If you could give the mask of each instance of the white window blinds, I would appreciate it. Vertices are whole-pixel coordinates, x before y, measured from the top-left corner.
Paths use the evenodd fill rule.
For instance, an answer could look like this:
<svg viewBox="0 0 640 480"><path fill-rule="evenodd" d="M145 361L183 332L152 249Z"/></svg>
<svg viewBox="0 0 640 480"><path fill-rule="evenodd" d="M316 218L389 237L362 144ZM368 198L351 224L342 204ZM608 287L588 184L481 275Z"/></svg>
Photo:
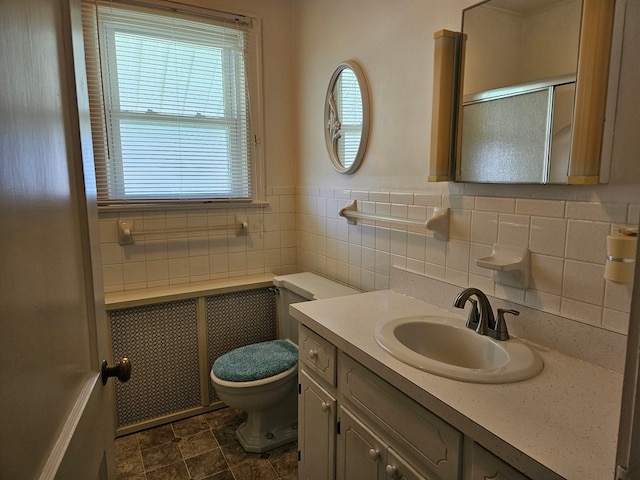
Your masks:
<svg viewBox="0 0 640 480"><path fill-rule="evenodd" d="M86 57L99 205L200 200L250 200L252 196L252 139L246 54L249 46L250 23L243 20L193 16L170 10L157 10L111 2L90 2L83 3Z"/></svg>

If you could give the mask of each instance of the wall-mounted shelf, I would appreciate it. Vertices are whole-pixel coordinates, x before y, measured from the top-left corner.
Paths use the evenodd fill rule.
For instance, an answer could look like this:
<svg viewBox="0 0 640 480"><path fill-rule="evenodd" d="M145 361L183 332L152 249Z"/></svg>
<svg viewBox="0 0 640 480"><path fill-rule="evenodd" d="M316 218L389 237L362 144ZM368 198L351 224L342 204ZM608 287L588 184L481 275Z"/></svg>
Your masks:
<svg viewBox="0 0 640 480"><path fill-rule="evenodd" d="M530 271L530 257L529 250L525 248L495 244L491 255L486 257L480 258L475 260L477 266L492 270L492 277L495 282L502 284L524 289L528 287Z"/></svg>
<svg viewBox="0 0 640 480"><path fill-rule="evenodd" d="M357 200L353 200L350 204L340 209L339 215L347 219L348 223L356 225L358 219L389 223L407 226L416 226L425 228L430 231L427 234L439 240L447 240L449 235L449 208L445 207L435 207L433 215L425 221L377 214L373 213L366 213L357 210Z"/></svg>
<svg viewBox="0 0 640 480"><path fill-rule="evenodd" d="M165 234L202 232L217 231L225 230L230 231L234 230L238 233L248 228L248 224L245 217L241 217L236 215L234 224L221 225L199 226L176 228L154 229L145 230L136 228L134 221L117 221L118 233L118 241L120 245L128 245L136 243L134 237L139 236Z"/></svg>

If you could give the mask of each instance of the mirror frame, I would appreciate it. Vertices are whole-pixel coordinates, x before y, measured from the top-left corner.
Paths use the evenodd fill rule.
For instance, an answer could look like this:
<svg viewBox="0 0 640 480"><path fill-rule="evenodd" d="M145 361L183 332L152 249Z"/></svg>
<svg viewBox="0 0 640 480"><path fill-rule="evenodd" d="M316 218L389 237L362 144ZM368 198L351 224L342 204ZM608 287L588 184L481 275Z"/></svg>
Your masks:
<svg viewBox="0 0 640 480"><path fill-rule="evenodd" d="M370 128L370 103L368 86L363 72L359 66L355 61L349 60L339 64L335 70L329 82L325 98L324 119L324 125L325 141L332 165L337 172L344 174L353 174L360 166L364 157L367 148ZM336 148L337 141L332 138L331 130L329 124L331 114L330 99L340 75L346 69L350 69L354 74L358 82L360 92L362 107L362 130L358 149L355 157L352 163L349 167L345 167L341 161Z"/></svg>

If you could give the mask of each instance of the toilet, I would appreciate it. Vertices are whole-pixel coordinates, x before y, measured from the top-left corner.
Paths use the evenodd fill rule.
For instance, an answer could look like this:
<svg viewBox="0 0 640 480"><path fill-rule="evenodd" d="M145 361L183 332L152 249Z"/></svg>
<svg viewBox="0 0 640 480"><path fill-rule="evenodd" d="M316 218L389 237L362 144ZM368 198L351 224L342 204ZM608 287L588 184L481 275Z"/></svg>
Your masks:
<svg viewBox="0 0 640 480"><path fill-rule="evenodd" d="M277 308L278 339L244 346L226 353L215 360L210 373L212 385L218 396L226 405L247 412L247 420L236 429L236 437L246 452L261 453L297 440L297 417L298 351L297 347L298 331L297 321L289 315L289 304L360 293L356 290L309 272L276 276L273 281L279 292Z"/></svg>

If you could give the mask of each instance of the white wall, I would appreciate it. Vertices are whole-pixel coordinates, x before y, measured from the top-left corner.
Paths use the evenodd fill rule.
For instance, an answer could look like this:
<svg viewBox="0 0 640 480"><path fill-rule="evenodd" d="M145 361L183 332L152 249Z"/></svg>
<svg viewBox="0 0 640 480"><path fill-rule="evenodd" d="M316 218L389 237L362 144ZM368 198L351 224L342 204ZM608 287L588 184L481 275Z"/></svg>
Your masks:
<svg viewBox="0 0 640 480"><path fill-rule="evenodd" d="M297 117L299 121L299 185L330 185L348 188L423 189L427 175L427 154L429 150L433 64L433 33L443 28L460 30L460 12L466 2L445 0L404 0L397 2L385 2L381 0L330 0L324 1L302 0L295 2L296 26ZM372 105L372 128L369 147L362 168L354 176L339 176L328 163L323 134L323 106L328 81L337 63L353 58L361 65L370 85Z"/></svg>
<svg viewBox="0 0 640 480"><path fill-rule="evenodd" d="M393 3L380 0L300 0L295 2L296 34L297 117L299 121L298 154L299 169L298 246L298 267L315 270L366 290L388 287L388 267L395 264L463 286L476 285L498 295L616 331L626 332L631 291L629 287L606 283L603 279L605 237L617 224L637 224L640 210L640 171L637 160L640 149L640 136L634 133L634 114L640 107L640 100L633 85L640 85L640 73L635 57L637 53L640 7L636 1L628 5L610 184L593 186L520 186L441 184L427 184L433 62L433 33L443 28L459 30L461 10L474 1L407 0ZM323 104L327 83L336 64L347 59L358 60L368 77L372 104L372 130L367 154L359 171L350 177L337 174L329 163L323 139ZM355 197L368 208L420 217L436 204L453 207L452 240L442 244L403 231L368 227L348 227L336 217L336 210ZM527 246L533 251L534 275L532 288L526 291L495 286L473 263L496 241Z"/></svg>

